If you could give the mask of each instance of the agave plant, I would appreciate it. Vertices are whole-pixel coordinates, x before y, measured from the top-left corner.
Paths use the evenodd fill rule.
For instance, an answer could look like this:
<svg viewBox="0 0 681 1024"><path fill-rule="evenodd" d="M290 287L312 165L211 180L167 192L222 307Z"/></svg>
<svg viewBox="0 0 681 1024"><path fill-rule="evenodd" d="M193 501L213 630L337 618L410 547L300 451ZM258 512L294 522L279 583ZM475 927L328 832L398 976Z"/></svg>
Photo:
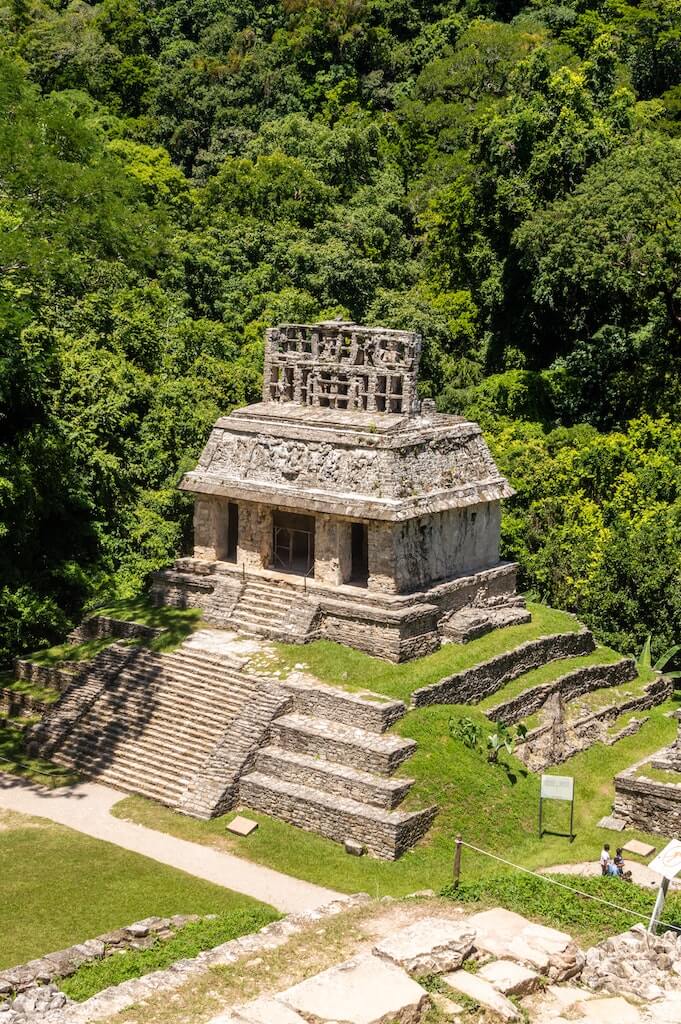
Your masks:
<svg viewBox="0 0 681 1024"><path fill-rule="evenodd" d="M662 672L665 668L681 650L681 644L673 645L663 652L653 665L651 654L651 646L652 636L649 634L642 648L637 660L638 671L651 669ZM681 678L681 671L672 671L664 673L671 678Z"/></svg>

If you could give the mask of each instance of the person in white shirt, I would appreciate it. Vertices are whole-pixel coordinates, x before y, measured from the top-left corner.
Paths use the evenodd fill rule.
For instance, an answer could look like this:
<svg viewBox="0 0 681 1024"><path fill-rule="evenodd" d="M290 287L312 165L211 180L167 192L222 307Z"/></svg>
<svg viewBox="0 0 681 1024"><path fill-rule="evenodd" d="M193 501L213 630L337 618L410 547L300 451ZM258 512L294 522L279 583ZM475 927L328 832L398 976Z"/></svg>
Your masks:
<svg viewBox="0 0 681 1024"><path fill-rule="evenodd" d="M605 843L603 847L600 856L600 862L602 874L604 876L606 876L608 872L608 865L611 859L610 853L610 849L609 844Z"/></svg>

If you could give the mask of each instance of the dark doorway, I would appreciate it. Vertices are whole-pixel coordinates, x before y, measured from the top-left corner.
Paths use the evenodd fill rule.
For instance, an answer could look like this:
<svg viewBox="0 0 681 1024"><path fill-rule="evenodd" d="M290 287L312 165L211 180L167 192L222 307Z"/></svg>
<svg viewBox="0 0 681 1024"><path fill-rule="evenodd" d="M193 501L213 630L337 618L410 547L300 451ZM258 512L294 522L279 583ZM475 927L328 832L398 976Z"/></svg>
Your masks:
<svg viewBox="0 0 681 1024"><path fill-rule="evenodd" d="M237 562L238 529L239 521L239 512L238 505L233 502L228 502L228 521L227 544L226 561L233 562Z"/></svg>
<svg viewBox="0 0 681 1024"><path fill-rule="evenodd" d="M359 523L351 523L351 566L350 583L359 586L367 586L368 582L368 531L366 525Z"/></svg>
<svg viewBox="0 0 681 1024"><path fill-rule="evenodd" d="M313 516L307 516L290 513L275 512L273 519L273 566L275 570L307 576L313 576L314 559L315 520Z"/></svg>

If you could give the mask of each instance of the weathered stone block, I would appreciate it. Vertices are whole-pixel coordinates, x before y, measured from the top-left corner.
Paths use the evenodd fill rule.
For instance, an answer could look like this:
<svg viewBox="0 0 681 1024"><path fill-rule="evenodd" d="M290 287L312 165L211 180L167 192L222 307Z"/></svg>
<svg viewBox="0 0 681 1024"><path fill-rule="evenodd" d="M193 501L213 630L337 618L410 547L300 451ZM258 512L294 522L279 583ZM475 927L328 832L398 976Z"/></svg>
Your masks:
<svg viewBox="0 0 681 1024"><path fill-rule="evenodd" d="M389 936L376 946L373 951L375 955L391 961L412 974L441 973L457 969L472 952L475 934L466 922L457 922L446 918L428 917Z"/></svg>

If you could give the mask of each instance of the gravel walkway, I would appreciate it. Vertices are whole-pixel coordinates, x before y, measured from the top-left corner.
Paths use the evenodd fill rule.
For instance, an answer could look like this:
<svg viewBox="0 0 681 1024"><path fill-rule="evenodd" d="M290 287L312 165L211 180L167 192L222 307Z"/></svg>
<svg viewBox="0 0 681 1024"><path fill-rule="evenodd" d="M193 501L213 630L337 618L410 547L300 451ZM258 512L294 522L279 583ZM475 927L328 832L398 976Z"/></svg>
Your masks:
<svg viewBox="0 0 681 1024"><path fill-rule="evenodd" d="M331 890L302 881L227 853L181 839L114 817L110 813L111 808L125 796L118 791L95 783L84 783L52 790L0 773L0 807L13 811L43 817L91 836L145 856L213 883L256 898L284 913L292 913L314 909L337 898L339 894Z"/></svg>

